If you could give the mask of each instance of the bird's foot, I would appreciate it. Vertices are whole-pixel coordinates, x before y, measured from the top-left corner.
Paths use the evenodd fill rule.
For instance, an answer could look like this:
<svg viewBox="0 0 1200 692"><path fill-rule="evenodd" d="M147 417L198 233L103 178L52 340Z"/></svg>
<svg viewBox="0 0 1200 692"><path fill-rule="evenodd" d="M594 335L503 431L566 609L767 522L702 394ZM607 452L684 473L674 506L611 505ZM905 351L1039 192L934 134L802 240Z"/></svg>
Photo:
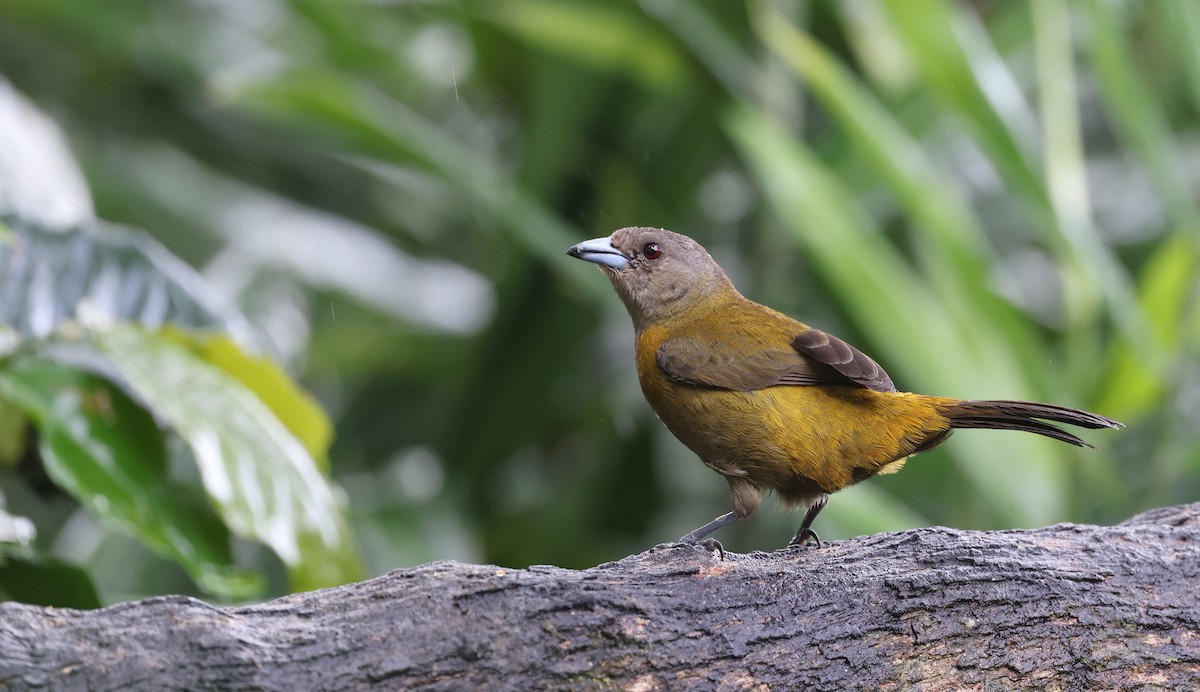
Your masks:
<svg viewBox="0 0 1200 692"><path fill-rule="evenodd" d="M725 551L719 541L705 537L717 530L737 520L738 516L733 512L729 512L716 518L704 525L690 532L679 539L680 543L698 543L704 546L711 552L715 549L719 553L721 561L725 559Z"/></svg>
<svg viewBox="0 0 1200 692"><path fill-rule="evenodd" d="M795 535L788 544L788 547L805 545L811 538L817 548L821 547L822 543L817 533L810 528L801 528Z"/></svg>
<svg viewBox="0 0 1200 692"><path fill-rule="evenodd" d="M699 545L703 547L710 553L717 552L720 560L725 561L725 551L722 544L718 540L713 538L709 538L701 540L693 539L686 536L679 540L680 543Z"/></svg>

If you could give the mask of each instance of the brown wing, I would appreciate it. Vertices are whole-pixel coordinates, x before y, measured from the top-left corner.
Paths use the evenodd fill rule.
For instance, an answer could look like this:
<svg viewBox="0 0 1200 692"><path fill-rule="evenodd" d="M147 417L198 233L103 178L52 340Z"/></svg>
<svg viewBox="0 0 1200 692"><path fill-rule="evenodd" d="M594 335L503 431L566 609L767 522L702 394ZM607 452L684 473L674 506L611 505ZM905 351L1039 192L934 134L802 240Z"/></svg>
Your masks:
<svg viewBox="0 0 1200 692"><path fill-rule="evenodd" d="M822 383L808 371L812 369L795 350L786 348L767 348L750 353L736 351L729 343L682 336L665 339L656 353L656 361L660 369L671 379L688 384L742 391L758 390L783 383L785 379L794 384L817 384Z"/></svg>
<svg viewBox="0 0 1200 692"><path fill-rule="evenodd" d="M729 340L711 337L680 336L664 339L656 354L656 363L666 376L676 381L688 384L740 391L750 391L778 385L811 386L821 385L866 387L880 391L896 391L892 381L878 364L841 340L817 330L809 329L793 340L792 347L748 347L746 339Z"/></svg>
<svg viewBox="0 0 1200 692"><path fill-rule="evenodd" d="M894 384L882 367L872 359L845 341L818 329L811 328L795 337L792 342L793 348L802 355L829 366L841 375L857 385L873 390L885 392L896 391Z"/></svg>

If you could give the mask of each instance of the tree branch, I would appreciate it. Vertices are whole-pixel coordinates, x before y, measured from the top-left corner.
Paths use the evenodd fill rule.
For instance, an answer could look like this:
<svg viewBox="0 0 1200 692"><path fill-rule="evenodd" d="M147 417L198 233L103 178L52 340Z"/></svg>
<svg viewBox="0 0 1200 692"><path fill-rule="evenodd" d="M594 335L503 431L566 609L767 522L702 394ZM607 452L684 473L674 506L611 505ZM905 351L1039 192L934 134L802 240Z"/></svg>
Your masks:
<svg viewBox="0 0 1200 692"><path fill-rule="evenodd" d="M87 611L0 604L0 687L304 690L497 687L519 689L607 686L638 690L699 688L991 688L1196 688L1200 680L1200 512L1200 503L1151 511L1113 528L1067 524L1031 531L974 532L937 528L867 536L814 548L730 556L723 563L698 546L667 545L585 571L533 566L525 571L438 561L357 584L290 596L259 605L218 609L187 597L169 596Z"/></svg>

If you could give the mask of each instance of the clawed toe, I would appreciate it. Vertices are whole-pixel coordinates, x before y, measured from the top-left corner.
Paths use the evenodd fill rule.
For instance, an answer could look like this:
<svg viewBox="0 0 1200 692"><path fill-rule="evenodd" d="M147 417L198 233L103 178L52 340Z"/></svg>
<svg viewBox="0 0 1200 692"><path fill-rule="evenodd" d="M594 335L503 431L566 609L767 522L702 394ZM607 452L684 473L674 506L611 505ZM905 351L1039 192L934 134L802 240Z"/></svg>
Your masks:
<svg viewBox="0 0 1200 692"><path fill-rule="evenodd" d="M822 543L817 533L809 528L801 528L788 544L789 547L796 546L804 546L810 538L814 542L816 547L821 547Z"/></svg>
<svg viewBox="0 0 1200 692"><path fill-rule="evenodd" d="M680 539L680 543L689 543L702 546L710 553L717 552L721 561L725 560L725 551L722 544L717 540L713 538L708 538L701 540L692 539L686 536Z"/></svg>
<svg viewBox="0 0 1200 692"><path fill-rule="evenodd" d="M725 560L725 551L722 544L718 540L711 538L700 541L700 545L703 545L710 553L715 550L719 555L719 559L723 561Z"/></svg>

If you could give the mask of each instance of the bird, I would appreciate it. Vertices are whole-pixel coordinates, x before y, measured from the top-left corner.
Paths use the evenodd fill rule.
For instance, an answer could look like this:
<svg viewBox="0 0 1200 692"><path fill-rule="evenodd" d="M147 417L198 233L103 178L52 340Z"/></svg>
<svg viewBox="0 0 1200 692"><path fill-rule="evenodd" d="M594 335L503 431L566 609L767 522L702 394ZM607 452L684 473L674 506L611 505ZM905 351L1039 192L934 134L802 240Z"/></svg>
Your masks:
<svg viewBox="0 0 1200 692"><path fill-rule="evenodd" d="M1053 423L1096 429L1124 427L1120 422L1095 413L1053 404L1007 400L965 400L899 391L880 364L842 339L744 297L701 244L683 234L651 227L629 227L571 246L567 255L599 266L626 307L634 325L636 371L645 399L668 430L728 483L733 509L681 537L679 542L703 542L725 552L710 533L751 515L760 507L763 491L775 491L787 509L806 508L803 521L788 545L822 544L812 525L832 494L878 474L897 473L910 456L939 446L955 429L1023 430L1085 448L1092 445Z"/></svg>

